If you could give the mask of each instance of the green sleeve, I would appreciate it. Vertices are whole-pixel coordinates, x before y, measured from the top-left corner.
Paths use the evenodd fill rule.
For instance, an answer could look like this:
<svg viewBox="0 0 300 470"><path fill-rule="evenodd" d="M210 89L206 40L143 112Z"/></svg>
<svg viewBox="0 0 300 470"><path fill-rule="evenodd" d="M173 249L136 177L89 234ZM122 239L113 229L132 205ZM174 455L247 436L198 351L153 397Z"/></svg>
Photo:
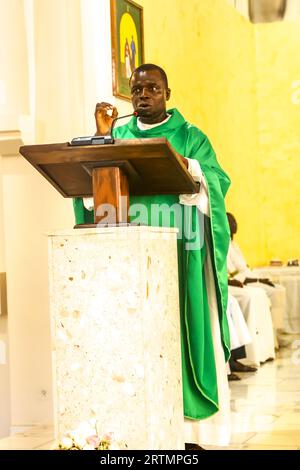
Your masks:
<svg viewBox="0 0 300 470"><path fill-rule="evenodd" d="M221 167L216 159L216 155L214 151L208 138L200 131L196 127L191 127L188 132L187 147L189 155L184 155L189 158L193 158L199 161L202 170L205 175L208 173L216 175L219 181L219 185L224 198L230 185L230 179Z"/></svg>
<svg viewBox="0 0 300 470"><path fill-rule="evenodd" d="M228 291L227 257L230 235L226 212L226 208L224 198L230 185L230 180L217 161L215 153L210 143L209 139L196 128L190 128L187 143L187 157L196 159L200 164L202 170L207 184L210 204L210 218L212 245L212 252L215 269L217 292L217 296L219 307L221 328L223 343L225 347L225 357L228 358L230 354L230 343L226 312L227 307Z"/></svg>
<svg viewBox="0 0 300 470"><path fill-rule="evenodd" d="M79 197L75 198L73 198L73 205L75 217L75 220L76 224L81 224L94 223L94 213L93 211L89 211L85 208L83 203L83 199Z"/></svg>

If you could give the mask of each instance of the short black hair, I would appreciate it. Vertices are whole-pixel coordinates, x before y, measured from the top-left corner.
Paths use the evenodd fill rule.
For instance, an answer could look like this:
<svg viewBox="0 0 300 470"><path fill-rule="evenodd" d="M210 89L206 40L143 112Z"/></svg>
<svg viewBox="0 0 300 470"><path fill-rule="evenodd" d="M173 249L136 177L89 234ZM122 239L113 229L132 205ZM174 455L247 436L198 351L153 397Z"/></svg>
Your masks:
<svg viewBox="0 0 300 470"><path fill-rule="evenodd" d="M136 72L137 73L144 71L153 70L157 70L160 74L163 81L167 89L168 87L168 81L167 76L164 70L160 67L154 64L148 63L147 64L143 64L136 68L132 73L130 78L129 83L130 85L133 76Z"/></svg>
<svg viewBox="0 0 300 470"><path fill-rule="evenodd" d="M230 228L231 234L235 234L237 232L237 228L238 228L237 222L233 214L229 212L226 213Z"/></svg>

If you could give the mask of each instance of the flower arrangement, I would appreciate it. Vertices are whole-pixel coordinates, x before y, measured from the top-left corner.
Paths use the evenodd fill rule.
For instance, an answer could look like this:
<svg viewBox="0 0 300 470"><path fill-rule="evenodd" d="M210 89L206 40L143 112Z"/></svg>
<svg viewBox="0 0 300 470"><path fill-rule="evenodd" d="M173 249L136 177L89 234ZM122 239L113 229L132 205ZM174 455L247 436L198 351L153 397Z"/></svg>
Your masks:
<svg viewBox="0 0 300 470"><path fill-rule="evenodd" d="M119 450L120 448L117 442L115 441L113 433L108 433L101 435L98 433L97 424L96 420L90 420L90 421L81 423L77 429L68 433L62 437L58 444L58 450Z"/></svg>

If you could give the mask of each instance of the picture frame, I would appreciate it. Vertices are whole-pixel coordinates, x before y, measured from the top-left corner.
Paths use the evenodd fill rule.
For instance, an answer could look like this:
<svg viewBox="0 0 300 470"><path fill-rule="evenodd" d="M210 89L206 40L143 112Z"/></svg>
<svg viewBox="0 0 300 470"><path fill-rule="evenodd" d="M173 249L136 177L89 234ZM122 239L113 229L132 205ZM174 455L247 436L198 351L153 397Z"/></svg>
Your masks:
<svg viewBox="0 0 300 470"><path fill-rule="evenodd" d="M112 61L113 95L119 98L130 101L131 95L129 84L129 80L132 73L137 67L144 63L144 39L143 16L143 7L139 5L131 0L110 0L111 14L111 37Z"/></svg>

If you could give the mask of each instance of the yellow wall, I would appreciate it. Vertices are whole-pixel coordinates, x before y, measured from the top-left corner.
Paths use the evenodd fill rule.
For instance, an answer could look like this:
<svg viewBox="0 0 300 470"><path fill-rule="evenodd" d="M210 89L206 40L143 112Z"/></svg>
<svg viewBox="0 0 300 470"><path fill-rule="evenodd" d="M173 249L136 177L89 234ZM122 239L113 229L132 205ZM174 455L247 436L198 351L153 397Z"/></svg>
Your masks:
<svg viewBox="0 0 300 470"><path fill-rule="evenodd" d="M259 149L261 224L263 231L264 249L263 253L266 259L279 255L283 258L300 257L299 243L300 233L299 203L300 193L300 107L299 92L300 86L295 83L300 80L300 63L299 59L300 41L300 23L292 23L285 22L272 24L256 26L257 60L257 93L259 105L258 127L259 143ZM294 89L293 83L297 85Z"/></svg>
<svg viewBox="0 0 300 470"><path fill-rule="evenodd" d="M284 260L300 255L296 236L300 234L299 219L297 223L295 211L295 200L299 192L299 164L296 158L300 148L299 126L300 106L291 105L291 82L300 78L300 64L296 59L300 44L299 26L285 23L253 26L223 0L198 1L191 0L187 3L179 0L140 0L145 12L145 43L146 61L161 64L168 73L173 94L171 105L178 107L188 120L199 126L209 137L217 153L219 161L231 177L232 185L227 198L227 208L236 215L239 225L238 240L250 264L255 265L267 263L271 257L280 257ZM283 106L283 113L278 111Z"/></svg>

